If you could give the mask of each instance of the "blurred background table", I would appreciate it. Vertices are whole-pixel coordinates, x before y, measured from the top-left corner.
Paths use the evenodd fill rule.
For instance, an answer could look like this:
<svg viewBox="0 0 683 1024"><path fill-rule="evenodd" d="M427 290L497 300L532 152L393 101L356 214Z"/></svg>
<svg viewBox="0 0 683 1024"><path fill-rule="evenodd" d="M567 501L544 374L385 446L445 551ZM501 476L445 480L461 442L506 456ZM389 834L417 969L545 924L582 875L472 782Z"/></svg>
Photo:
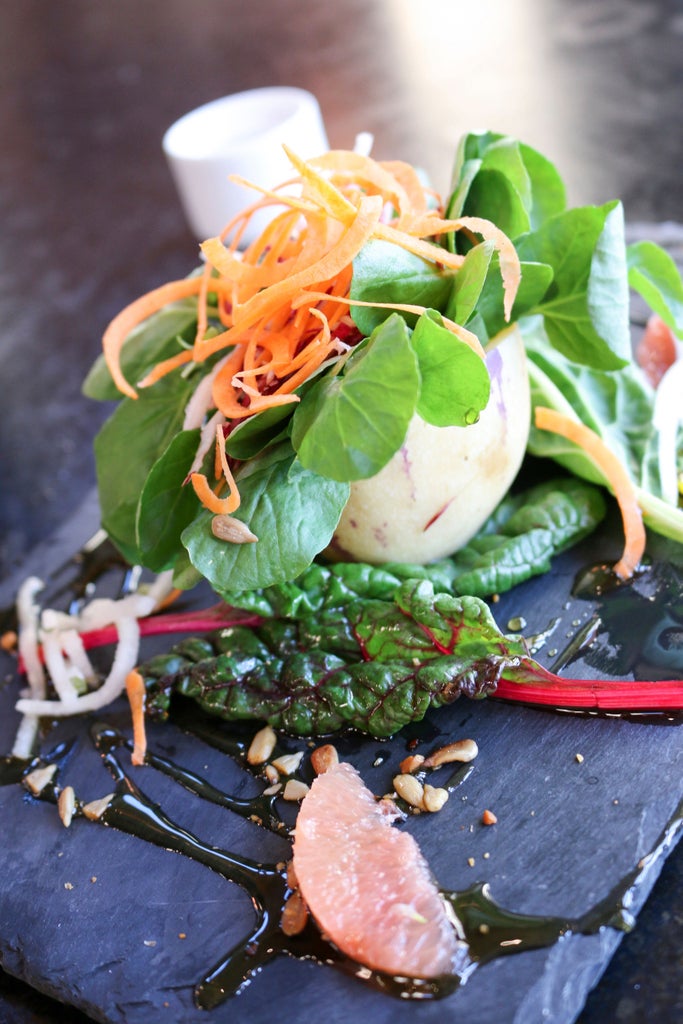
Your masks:
<svg viewBox="0 0 683 1024"><path fill-rule="evenodd" d="M683 79L683 4L678 0L337 0L333 4L313 0L143 0L92 3L88 0L25 0L0 5L0 334L2 414L0 418L0 573L8 574L31 548L73 513L94 483L91 436L110 410L80 397L80 381L97 354L104 325L124 304L151 287L189 272L198 249L184 222L160 146L164 129L183 112L221 95L264 85L283 84L305 87L319 97L332 148L349 148L359 130L374 133L376 157L407 159L425 168L438 190L447 190L456 140L467 130L490 128L517 136L552 158L565 177L572 205L622 198L628 222L683 222L683 131L680 117ZM683 864L680 850L668 863L633 935L626 939L580 1019L582 1023L681 1020L680 980L683 913ZM64 1019L58 1010L5 977L0 984L0 1020L24 1024Z"/></svg>

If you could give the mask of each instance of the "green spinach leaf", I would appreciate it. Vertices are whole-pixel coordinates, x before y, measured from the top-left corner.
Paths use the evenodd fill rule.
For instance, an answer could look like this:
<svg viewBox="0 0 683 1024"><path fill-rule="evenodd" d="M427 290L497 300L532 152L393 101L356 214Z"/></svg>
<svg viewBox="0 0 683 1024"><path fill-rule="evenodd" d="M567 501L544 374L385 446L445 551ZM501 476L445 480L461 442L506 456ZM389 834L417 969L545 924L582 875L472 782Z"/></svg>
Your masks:
<svg viewBox="0 0 683 1024"><path fill-rule="evenodd" d="M200 429L182 431L175 436L148 474L140 496L137 513L137 544L142 563L151 570L160 572L172 566L183 549L180 540L181 533L199 511L200 505L187 476L197 451L200 437Z"/></svg>
<svg viewBox="0 0 683 1024"><path fill-rule="evenodd" d="M149 473L175 436L182 428L185 407L196 384L173 373L152 387L141 391L137 399L125 398L102 427L94 441L102 525L131 561L140 561L136 527L138 503Z"/></svg>
<svg viewBox="0 0 683 1024"><path fill-rule="evenodd" d="M602 370L612 370L626 365L630 358L629 303L623 232L623 212L618 202L599 207L585 207L570 210L548 220L536 231L523 236L516 243L521 260L550 264L555 269L551 287L534 311L543 313L548 337L554 348L572 361Z"/></svg>
<svg viewBox="0 0 683 1024"><path fill-rule="evenodd" d="M357 301L408 304L414 304L441 310L446 306L454 280L452 271L443 270L394 244L374 239L366 244L353 262L353 275L350 294L351 299ZM351 315L358 328L365 336L369 336L376 327L394 314L391 309L351 306ZM412 326L417 318L413 315L405 314L406 321Z"/></svg>
<svg viewBox="0 0 683 1024"><path fill-rule="evenodd" d="M649 305L679 337L683 337L683 281L674 260L667 252L653 242L641 241L627 246L628 275L630 286L642 296Z"/></svg>
<svg viewBox="0 0 683 1024"><path fill-rule="evenodd" d="M266 586L298 576L329 543L349 495L349 485L323 477L307 469L296 459L289 443L283 443L247 462L235 475L242 501L234 517L244 521L258 538L256 543L232 544L216 539L211 530L212 514L203 510L183 532L182 539L194 566L218 593L229 595L233 592Z"/></svg>

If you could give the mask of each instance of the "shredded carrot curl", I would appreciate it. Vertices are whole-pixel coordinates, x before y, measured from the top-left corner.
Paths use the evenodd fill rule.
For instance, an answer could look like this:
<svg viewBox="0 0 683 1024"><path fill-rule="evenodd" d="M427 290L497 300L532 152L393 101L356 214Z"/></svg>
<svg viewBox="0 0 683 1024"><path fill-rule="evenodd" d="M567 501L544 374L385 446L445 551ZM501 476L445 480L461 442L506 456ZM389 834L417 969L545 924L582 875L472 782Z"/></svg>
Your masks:
<svg viewBox="0 0 683 1024"><path fill-rule="evenodd" d="M133 723L133 738L134 748L132 754L132 763L138 767L144 764L147 746L145 723L145 698L146 694L143 676L135 668L126 677L126 691L131 711Z"/></svg>
<svg viewBox="0 0 683 1024"><path fill-rule="evenodd" d="M298 402L297 388L329 360L341 359L347 347L352 262L369 239L384 239L456 274L464 258L445 250L434 237L459 230L491 239L499 252L507 317L520 281L520 263L511 242L492 223L478 218L442 219L440 200L424 187L414 169L402 162L379 162L359 153L333 151L307 162L287 150L296 176L272 191L254 187L262 196L234 219L219 236L205 240L201 246L205 262L202 274L158 288L130 304L109 324L103 339L104 355L116 386L126 397L137 398L137 388L126 378L120 365L123 346L131 331L164 305L189 296L197 296L197 331L194 344L157 363L136 387L147 388L174 371L192 374L194 367L221 352L228 356L214 376L207 415L215 410L225 418L225 429L217 436L214 481L195 471L189 478L201 502L215 514L229 514L239 506L239 495L224 448L231 424L278 405ZM254 214L268 206L279 208L260 235L245 248L239 249L245 228ZM462 326L448 322L446 326L484 357L477 339Z"/></svg>
<svg viewBox="0 0 683 1024"><path fill-rule="evenodd" d="M578 421L547 407L537 407L535 411L535 425L540 429L559 434L582 448L603 473L619 505L624 527L625 543L623 554L614 567L614 572L622 579L629 579L638 567L645 551L646 535L635 487L622 463L595 432Z"/></svg>

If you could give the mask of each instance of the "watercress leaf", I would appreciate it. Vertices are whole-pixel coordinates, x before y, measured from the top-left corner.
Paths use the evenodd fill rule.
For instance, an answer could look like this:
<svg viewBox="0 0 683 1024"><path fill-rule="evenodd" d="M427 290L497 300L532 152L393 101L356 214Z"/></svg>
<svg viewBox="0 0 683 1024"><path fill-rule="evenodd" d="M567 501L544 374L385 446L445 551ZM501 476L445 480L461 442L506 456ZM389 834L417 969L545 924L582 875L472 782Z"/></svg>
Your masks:
<svg viewBox="0 0 683 1024"><path fill-rule="evenodd" d="M343 376L326 377L317 382L301 402L294 415L292 441L302 466L331 480L350 481L373 476L387 463L403 442L417 403L420 383L416 356L411 343L409 330L401 317L394 313L372 335L368 344L347 361Z"/></svg>
<svg viewBox="0 0 683 1024"><path fill-rule="evenodd" d="M195 567L217 592L228 596L231 592L263 587L298 576L329 543L349 495L349 485L320 476L304 467L295 457L289 444L283 443L251 460L235 474L242 501L234 517L243 520L258 538L256 543L232 544L216 539L211 530L211 513L203 512L183 531L182 540Z"/></svg>
<svg viewBox="0 0 683 1024"><path fill-rule="evenodd" d="M180 350L182 342L191 343L196 332L197 314L197 299L191 298L168 305L150 317L131 332L123 347L121 355L121 367L125 377L135 386L156 363L173 355ZM88 397L101 401L121 399L121 394L114 383L103 356L99 356L82 385L83 393Z"/></svg>
<svg viewBox="0 0 683 1024"><path fill-rule="evenodd" d="M654 312L681 337L683 337L683 281L675 262L669 253L653 242L641 241L627 246L628 276L630 286L642 296Z"/></svg>
<svg viewBox="0 0 683 1024"><path fill-rule="evenodd" d="M487 274L495 248L494 242L490 240L477 244L466 254L465 259L454 279L451 294L445 309L445 315L450 319L459 324L466 324L476 308Z"/></svg>
<svg viewBox="0 0 683 1024"><path fill-rule="evenodd" d="M94 444L102 524L118 545L126 548L126 557L138 562L136 523L139 498L151 469L175 436L182 428L185 408L195 384L174 373L163 379L152 387L140 391L137 399L124 398L96 436Z"/></svg>
<svg viewBox="0 0 683 1024"><path fill-rule="evenodd" d="M553 282L536 310L544 315L548 337L555 348L574 362L603 370L612 370L626 365L630 357L629 304L622 208L620 203L614 202L600 207L585 207L569 210L548 220L537 230L521 237L516 243L521 260L549 263L554 269Z"/></svg>
<svg viewBox="0 0 683 1024"><path fill-rule="evenodd" d="M439 269L433 264L391 243L380 240L370 240L361 250L353 262L353 273L350 296L354 301L413 304L431 308L444 309L454 280L452 271ZM358 306L351 306L351 315L359 330L367 337L380 324L393 315L392 310ZM416 318L413 314L405 314L406 321L412 325Z"/></svg>
<svg viewBox="0 0 683 1024"><path fill-rule="evenodd" d="M530 229L530 220L523 200L512 181L500 170L493 167L489 168L485 159L480 170L473 180L464 203L463 212L465 216L483 217L491 221L512 239Z"/></svg>
<svg viewBox="0 0 683 1024"><path fill-rule="evenodd" d="M465 343L444 327L438 314L425 313L420 317L413 333L412 342L418 359L421 387L417 408L418 414L427 422L439 427L456 425L464 427L476 422L489 399L491 383L485 362Z"/></svg>
<svg viewBox="0 0 683 1024"><path fill-rule="evenodd" d="M187 476L197 451L200 437L200 429L182 431L176 435L152 468L148 475L141 493L137 513L137 544L142 563L155 572L160 572L172 566L180 552L184 550L180 542L181 533L197 514L199 503L192 486L186 483Z"/></svg>

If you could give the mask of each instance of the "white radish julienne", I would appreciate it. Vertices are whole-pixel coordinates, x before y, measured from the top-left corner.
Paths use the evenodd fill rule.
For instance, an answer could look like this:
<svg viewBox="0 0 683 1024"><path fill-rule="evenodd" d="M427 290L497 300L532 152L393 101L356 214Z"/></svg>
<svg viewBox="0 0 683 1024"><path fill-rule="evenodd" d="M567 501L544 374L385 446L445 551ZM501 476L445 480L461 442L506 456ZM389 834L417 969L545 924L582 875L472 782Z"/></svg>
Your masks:
<svg viewBox="0 0 683 1024"><path fill-rule="evenodd" d="M422 563L449 555L468 542L504 497L519 470L527 445L531 411L530 393L523 340L518 328L512 328L486 356L491 379L491 396L477 423L464 427L435 427L414 416L401 449L375 477L353 483L350 496L327 553L332 558L380 563L392 561Z"/></svg>
<svg viewBox="0 0 683 1024"><path fill-rule="evenodd" d="M12 753L18 757L31 757L40 716L55 718L98 710L115 700L123 691L128 673L134 668L138 658L140 634L138 620L153 612L172 588L172 573L166 572L157 577L148 590L137 592L116 600L106 598L94 599L75 616L48 609L40 611L34 599L44 584L36 578L29 578L20 588L17 603L19 626L19 648L27 673L30 690L17 701L16 710L24 716L18 730ZM110 671L99 687L87 689L96 683L96 676L79 636L83 632L115 625L118 636L118 643ZM45 674L39 656L40 644L58 699L48 698Z"/></svg>

